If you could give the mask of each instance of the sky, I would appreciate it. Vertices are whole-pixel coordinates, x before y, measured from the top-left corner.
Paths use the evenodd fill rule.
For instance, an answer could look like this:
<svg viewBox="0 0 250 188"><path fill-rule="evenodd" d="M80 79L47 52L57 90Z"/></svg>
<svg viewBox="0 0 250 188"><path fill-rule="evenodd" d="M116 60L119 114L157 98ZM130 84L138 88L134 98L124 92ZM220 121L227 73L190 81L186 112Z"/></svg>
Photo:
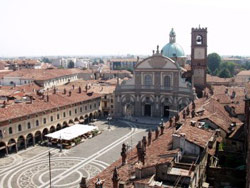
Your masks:
<svg viewBox="0 0 250 188"><path fill-rule="evenodd" d="M191 54L191 27L208 27L208 53L216 52L222 55L233 55L250 56L250 26L249 22L250 16L250 0L135 0L0 0L0 57L21 56L46 56L69 55L124 55L128 54L141 55L151 55L153 50L155 50L158 44L161 48L169 42L169 33L172 27L176 32L176 42L182 46L186 54Z"/></svg>

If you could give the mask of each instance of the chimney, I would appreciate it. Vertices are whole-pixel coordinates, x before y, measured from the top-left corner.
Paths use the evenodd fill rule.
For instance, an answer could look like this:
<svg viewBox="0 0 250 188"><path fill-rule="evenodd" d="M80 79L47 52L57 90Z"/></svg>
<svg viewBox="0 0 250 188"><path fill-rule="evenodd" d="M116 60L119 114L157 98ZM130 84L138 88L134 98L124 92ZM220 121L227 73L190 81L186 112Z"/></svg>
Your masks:
<svg viewBox="0 0 250 188"><path fill-rule="evenodd" d="M183 115L183 119L186 119L186 114L185 110L183 110L182 115Z"/></svg>
<svg viewBox="0 0 250 188"><path fill-rule="evenodd" d="M141 142L140 140L136 146L137 150L138 161L141 161L141 157L139 156L141 156L141 152L142 148Z"/></svg>
<svg viewBox="0 0 250 188"><path fill-rule="evenodd" d="M151 144L152 134L151 130L149 130L148 135L148 145L150 145Z"/></svg>
<svg viewBox="0 0 250 188"><path fill-rule="evenodd" d="M192 110L196 110L195 109L196 106L194 101L192 101Z"/></svg>
<svg viewBox="0 0 250 188"><path fill-rule="evenodd" d="M95 182L95 188L105 188L103 187L104 181L105 180L100 180L98 177L96 184Z"/></svg>
<svg viewBox="0 0 250 188"><path fill-rule="evenodd" d="M3 101L3 105L2 108L5 108L6 106L6 101Z"/></svg>
<svg viewBox="0 0 250 188"><path fill-rule="evenodd" d="M119 182L119 188L125 188L125 182Z"/></svg>
<svg viewBox="0 0 250 188"><path fill-rule="evenodd" d="M63 94L66 94L66 89L64 87L64 91Z"/></svg>
<svg viewBox="0 0 250 188"><path fill-rule="evenodd" d="M186 110L186 116L189 116L190 112L189 105Z"/></svg>
<svg viewBox="0 0 250 188"><path fill-rule="evenodd" d="M80 188L88 188L87 177L82 177L80 184Z"/></svg>
<svg viewBox="0 0 250 188"><path fill-rule="evenodd" d="M174 119L170 118L169 123L170 123L170 127L172 127L173 120Z"/></svg>
<svg viewBox="0 0 250 188"><path fill-rule="evenodd" d="M143 136L142 143L142 144L146 151L147 142L146 137L146 136Z"/></svg>
<svg viewBox="0 0 250 188"><path fill-rule="evenodd" d="M228 94L228 88L225 89L225 94Z"/></svg>
<svg viewBox="0 0 250 188"><path fill-rule="evenodd" d="M73 91L75 87L73 84L72 87Z"/></svg>
<svg viewBox="0 0 250 188"><path fill-rule="evenodd" d="M161 135L165 134L164 133L165 125L164 127L163 121L161 125L160 124Z"/></svg>
<svg viewBox="0 0 250 188"><path fill-rule="evenodd" d="M127 151L126 146L123 142L122 146L122 150L121 154L122 158L122 165L125 165L126 163L127 152L126 154Z"/></svg>
<svg viewBox="0 0 250 188"><path fill-rule="evenodd" d="M195 126L196 122L197 121L191 121L190 124L191 126Z"/></svg>
<svg viewBox="0 0 250 188"><path fill-rule="evenodd" d="M46 96L46 101L49 102L49 95Z"/></svg>
<svg viewBox="0 0 250 188"><path fill-rule="evenodd" d="M69 91L69 95L67 96L71 97L71 91Z"/></svg>
<svg viewBox="0 0 250 188"><path fill-rule="evenodd" d="M175 123L178 122L180 117L179 118L179 114L176 114L175 119Z"/></svg>
<svg viewBox="0 0 250 188"><path fill-rule="evenodd" d="M81 87L79 85L79 89L78 90L80 94L81 92Z"/></svg>
<svg viewBox="0 0 250 188"><path fill-rule="evenodd" d="M87 94L88 88L87 83L85 87L86 92Z"/></svg>
<svg viewBox="0 0 250 188"><path fill-rule="evenodd" d="M159 133L158 126L155 131L155 139L157 139L159 135Z"/></svg>
<svg viewBox="0 0 250 188"><path fill-rule="evenodd" d="M54 86L53 93L54 94L56 94L56 88Z"/></svg>
<svg viewBox="0 0 250 188"><path fill-rule="evenodd" d="M191 113L191 117L194 118L195 116L195 109L193 109Z"/></svg>
<svg viewBox="0 0 250 188"><path fill-rule="evenodd" d="M115 167L113 174L112 180L113 184L113 188L118 188L118 183L120 179L119 178L118 171L117 173L117 168Z"/></svg>

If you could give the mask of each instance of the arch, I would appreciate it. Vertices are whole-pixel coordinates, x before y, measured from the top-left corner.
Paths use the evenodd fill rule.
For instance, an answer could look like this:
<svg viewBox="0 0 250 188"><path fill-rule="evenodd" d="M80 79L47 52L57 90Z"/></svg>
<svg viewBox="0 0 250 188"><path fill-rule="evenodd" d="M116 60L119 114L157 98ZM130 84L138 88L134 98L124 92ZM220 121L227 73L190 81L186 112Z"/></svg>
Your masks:
<svg viewBox="0 0 250 188"><path fill-rule="evenodd" d="M101 110L98 110L98 116L99 118L102 114Z"/></svg>
<svg viewBox="0 0 250 188"><path fill-rule="evenodd" d="M66 122L67 121L63 122L62 128L64 128L68 127L68 123Z"/></svg>
<svg viewBox="0 0 250 188"><path fill-rule="evenodd" d="M54 130L56 130L54 126L51 126L50 129L51 130L48 132L52 133L56 131Z"/></svg>
<svg viewBox="0 0 250 188"><path fill-rule="evenodd" d="M191 102L189 98L183 97L181 98L179 98L177 102L178 106L178 110L180 111L184 108L189 104L191 103L189 102Z"/></svg>
<svg viewBox="0 0 250 188"><path fill-rule="evenodd" d="M50 132L49 131L46 127L44 130L43 128L42 134L43 140L47 140L48 138L44 135L46 135Z"/></svg>
<svg viewBox="0 0 250 188"><path fill-rule="evenodd" d="M165 76L164 79L164 86L165 90L166 88L170 88L171 86L171 77L169 76Z"/></svg>
<svg viewBox="0 0 250 188"><path fill-rule="evenodd" d="M134 115L134 105L130 103L129 103L125 105L124 108L124 116L125 116L129 117Z"/></svg>
<svg viewBox="0 0 250 188"><path fill-rule="evenodd" d="M17 152L16 147L16 140L12 138L12 140L11 138L8 142L8 149L9 153L11 153L15 151L16 152Z"/></svg>
<svg viewBox="0 0 250 188"><path fill-rule="evenodd" d="M17 140L17 144L18 150L25 149L26 149L25 137L22 135L20 136L19 136Z"/></svg>
<svg viewBox="0 0 250 188"><path fill-rule="evenodd" d="M94 113L94 119L97 119L98 117L98 112L96 110Z"/></svg>
<svg viewBox="0 0 250 188"><path fill-rule="evenodd" d="M26 138L26 143L27 147L34 145L33 138L33 134L31 133L27 135Z"/></svg>
<svg viewBox="0 0 250 188"><path fill-rule="evenodd" d="M0 157L2 157L6 155L7 154L6 151L6 143L4 142L0 142Z"/></svg>
<svg viewBox="0 0 250 188"><path fill-rule="evenodd" d="M74 120L74 122L79 122L79 119L76 117Z"/></svg>
<svg viewBox="0 0 250 188"><path fill-rule="evenodd" d="M42 135L41 131L37 131L35 134L35 143L40 143L42 140Z"/></svg>
<svg viewBox="0 0 250 188"><path fill-rule="evenodd" d="M89 117L87 113L84 118L85 118L85 119L84 123L87 124L89 123Z"/></svg>
<svg viewBox="0 0 250 188"><path fill-rule="evenodd" d="M61 124L57 124L56 129L57 131L61 129L62 128Z"/></svg>
<svg viewBox="0 0 250 188"><path fill-rule="evenodd" d="M152 76L148 74L146 76L145 74L144 81L144 85L149 86L153 85L152 84Z"/></svg>
<svg viewBox="0 0 250 188"><path fill-rule="evenodd" d="M89 115L89 121L90 123L93 119L93 114L91 112Z"/></svg>
<svg viewBox="0 0 250 188"><path fill-rule="evenodd" d="M68 124L69 126L74 124L74 121L71 119L70 119Z"/></svg>

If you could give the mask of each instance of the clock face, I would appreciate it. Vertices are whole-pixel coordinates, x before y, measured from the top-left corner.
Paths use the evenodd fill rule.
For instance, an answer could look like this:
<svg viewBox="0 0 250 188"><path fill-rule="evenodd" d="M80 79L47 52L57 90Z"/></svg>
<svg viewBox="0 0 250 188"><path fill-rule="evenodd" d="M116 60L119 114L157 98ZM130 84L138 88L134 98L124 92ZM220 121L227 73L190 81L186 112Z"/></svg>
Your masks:
<svg viewBox="0 0 250 188"><path fill-rule="evenodd" d="M194 51L194 59L205 59L205 49L203 48L195 48Z"/></svg>

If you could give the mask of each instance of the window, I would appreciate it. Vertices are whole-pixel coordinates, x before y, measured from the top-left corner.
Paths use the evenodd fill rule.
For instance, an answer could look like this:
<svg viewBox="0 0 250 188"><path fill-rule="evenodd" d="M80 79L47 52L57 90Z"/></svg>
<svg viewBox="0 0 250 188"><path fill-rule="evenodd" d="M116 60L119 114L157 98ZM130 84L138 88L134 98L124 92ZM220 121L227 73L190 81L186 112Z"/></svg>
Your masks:
<svg viewBox="0 0 250 188"><path fill-rule="evenodd" d="M39 120L36 120L36 126L39 126Z"/></svg>
<svg viewBox="0 0 250 188"><path fill-rule="evenodd" d="M31 125L29 121L27 124L27 129L30 129L31 127Z"/></svg>
<svg viewBox="0 0 250 188"><path fill-rule="evenodd" d="M80 107L80 112L82 112L82 107Z"/></svg>
<svg viewBox="0 0 250 188"><path fill-rule="evenodd" d="M111 103L113 103L113 99L111 99Z"/></svg>
<svg viewBox="0 0 250 188"><path fill-rule="evenodd" d="M69 112L69 116L71 116L71 109Z"/></svg>
<svg viewBox="0 0 250 188"><path fill-rule="evenodd" d="M60 119L60 115L58 113L57 115L57 119Z"/></svg>
<svg viewBox="0 0 250 188"><path fill-rule="evenodd" d="M53 120L53 116L50 117L52 123Z"/></svg>
<svg viewBox="0 0 250 188"><path fill-rule="evenodd" d="M165 76L164 79L164 87L166 88L170 88L171 84L171 80L170 76Z"/></svg>
<svg viewBox="0 0 250 188"><path fill-rule="evenodd" d="M22 127L20 123L18 126L18 131L22 131Z"/></svg>
<svg viewBox="0 0 250 188"><path fill-rule="evenodd" d="M151 75L146 75L145 78L145 85L148 86L152 85L152 79Z"/></svg>
<svg viewBox="0 0 250 188"><path fill-rule="evenodd" d="M96 108L96 102L94 105L94 108Z"/></svg>
<svg viewBox="0 0 250 188"><path fill-rule="evenodd" d="M87 106L85 106L85 110L87 110Z"/></svg>
<svg viewBox="0 0 250 188"><path fill-rule="evenodd" d="M12 134L13 133L12 128L11 126L9 129L9 134Z"/></svg>
<svg viewBox="0 0 250 188"><path fill-rule="evenodd" d="M113 105L111 105L111 108L113 108Z"/></svg>
<svg viewBox="0 0 250 188"><path fill-rule="evenodd" d="M75 114L77 114L77 109L75 109Z"/></svg>
<svg viewBox="0 0 250 188"><path fill-rule="evenodd" d="M3 138L2 130L0 130L0 138Z"/></svg>
<svg viewBox="0 0 250 188"><path fill-rule="evenodd" d="M63 117L66 117L66 113L64 111L63 113Z"/></svg>
<svg viewBox="0 0 250 188"><path fill-rule="evenodd" d="M201 45L203 44L203 37L201 35L197 35L196 38L196 44Z"/></svg>
<svg viewBox="0 0 250 188"><path fill-rule="evenodd" d="M46 124L46 118L44 118L43 121L44 124Z"/></svg>
<svg viewBox="0 0 250 188"><path fill-rule="evenodd" d="M90 105L90 109L92 109L92 105Z"/></svg>

